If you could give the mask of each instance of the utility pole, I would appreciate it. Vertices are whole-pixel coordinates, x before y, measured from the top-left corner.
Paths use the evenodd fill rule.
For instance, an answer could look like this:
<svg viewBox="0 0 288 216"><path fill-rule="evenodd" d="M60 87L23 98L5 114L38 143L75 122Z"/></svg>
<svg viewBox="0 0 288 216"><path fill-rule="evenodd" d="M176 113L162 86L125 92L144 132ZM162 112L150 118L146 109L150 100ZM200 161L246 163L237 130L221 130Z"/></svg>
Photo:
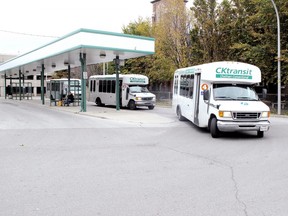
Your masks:
<svg viewBox="0 0 288 216"><path fill-rule="evenodd" d="M277 19L277 36L278 54L277 60L278 62L278 74L277 72L278 80L277 79L278 87L278 91L277 96L278 94L277 103L278 103L277 110L277 114L280 115L281 113L281 54L280 31L280 20L279 15L275 2L272 0L271 1L275 10L276 15Z"/></svg>

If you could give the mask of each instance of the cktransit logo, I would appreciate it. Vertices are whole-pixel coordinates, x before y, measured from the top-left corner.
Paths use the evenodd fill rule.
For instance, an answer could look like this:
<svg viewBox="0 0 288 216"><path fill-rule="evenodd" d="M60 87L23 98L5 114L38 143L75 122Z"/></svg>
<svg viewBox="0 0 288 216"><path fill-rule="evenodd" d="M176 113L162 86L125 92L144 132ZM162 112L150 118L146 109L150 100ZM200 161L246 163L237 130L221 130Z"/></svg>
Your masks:
<svg viewBox="0 0 288 216"><path fill-rule="evenodd" d="M216 78L224 78L241 79L252 79L252 70L250 69L243 70L241 69L235 69L222 67L218 67L216 70Z"/></svg>
<svg viewBox="0 0 288 216"><path fill-rule="evenodd" d="M137 83L146 83L146 79L144 78L142 78L130 77L130 82Z"/></svg>

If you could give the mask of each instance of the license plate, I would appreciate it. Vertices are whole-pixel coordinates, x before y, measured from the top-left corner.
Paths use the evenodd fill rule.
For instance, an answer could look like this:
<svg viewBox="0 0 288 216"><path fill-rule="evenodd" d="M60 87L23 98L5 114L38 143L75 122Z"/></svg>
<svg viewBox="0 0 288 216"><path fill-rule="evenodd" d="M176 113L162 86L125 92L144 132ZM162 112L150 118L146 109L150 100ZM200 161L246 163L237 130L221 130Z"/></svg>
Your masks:
<svg viewBox="0 0 288 216"><path fill-rule="evenodd" d="M260 129L260 131L268 131L268 126L261 126Z"/></svg>

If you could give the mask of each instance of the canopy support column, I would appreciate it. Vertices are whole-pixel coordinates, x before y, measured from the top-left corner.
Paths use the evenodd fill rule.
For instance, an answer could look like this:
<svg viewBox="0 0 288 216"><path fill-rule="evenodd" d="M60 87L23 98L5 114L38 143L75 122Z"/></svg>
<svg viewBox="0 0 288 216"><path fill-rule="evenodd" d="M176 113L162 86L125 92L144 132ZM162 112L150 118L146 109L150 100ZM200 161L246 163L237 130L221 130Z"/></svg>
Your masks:
<svg viewBox="0 0 288 216"><path fill-rule="evenodd" d="M116 110L120 110L120 92L121 94L119 87L119 68L120 60L118 54L115 59L114 59L116 67L116 92L115 90L116 94Z"/></svg>
<svg viewBox="0 0 288 216"><path fill-rule="evenodd" d="M41 95L42 105L46 104L45 103L44 92L44 72L45 68L43 63L42 65L41 72Z"/></svg>
<svg viewBox="0 0 288 216"><path fill-rule="evenodd" d="M20 102L22 98L21 85L21 70L19 70L19 98Z"/></svg>
<svg viewBox="0 0 288 216"><path fill-rule="evenodd" d="M80 57L79 59L81 63L81 96L82 94L81 103L81 108L80 112L86 112L86 81L87 77L86 66L86 53L83 53L83 56L82 53L80 53Z"/></svg>
<svg viewBox="0 0 288 216"><path fill-rule="evenodd" d="M7 88L6 86L7 84L6 85L7 80L6 82L7 78L6 74L5 72L4 86L4 91L5 99L7 99L7 90L6 92Z"/></svg>
<svg viewBox="0 0 288 216"><path fill-rule="evenodd" d="M70 86L71 72L71 68L69 63L68 66L68 85L67 96L69 94L70 90Z"/></svg>
<svg viewBox="0 0 288 216"><path fill-rule="evenodd" d="M12 98L13 96L12 89L13 91L12 84L12 75L10 75L10 80L9 93L11 94L8 96Z"/></svg>

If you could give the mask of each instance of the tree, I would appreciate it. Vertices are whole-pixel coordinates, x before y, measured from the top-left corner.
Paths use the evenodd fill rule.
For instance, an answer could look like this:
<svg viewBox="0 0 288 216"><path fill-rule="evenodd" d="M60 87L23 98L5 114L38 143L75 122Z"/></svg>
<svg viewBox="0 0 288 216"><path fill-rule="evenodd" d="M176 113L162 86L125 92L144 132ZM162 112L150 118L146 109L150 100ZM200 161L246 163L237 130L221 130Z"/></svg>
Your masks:
<svg viewBox="0 0 288 216"><path fill-rule="evenodd" d="M221 57L217 56L218 39L217 30L217 10L216 6L217 6L216 0L195 0L191 9L193 13L194 19L194 25L193 34L194 38L198 36L197 40L199 43L199 47L202 52L202 63L209 62L216 60Z"/></svg>
<svg viewBox="0 0 288 216"><path fill-rule="evenodd" d="M195 0L192 9L195 21L190 35L192 43L191 48L194 54L199 59L199 63L222 60L230 60L246 62L256 65L261 68L264 84L275 83L277 82L277 50L277 29L275 12L270 0L231 0L233 1L223 0L218 6L214 0ZM280 11L281 26L282 32L281 38L282 56L282 81L288 82L287 69L287 35L283 30L288 23L287 14L288 4L283 0L278 0L277 4Z"/></svg>
<svg viewBox="0 0 288 216"><path fill-rule="evenodd" d="M235 18L236 20L235 10L232 6L228 0L223 0L221 4L219 5L217 9L217 13L216 26L217 32L215 36L217 41L217 45L215 49L216 54L214 60L234 60L233 56L229 54L232 43L232 37L233 39L232 31L233 33Z"/></svg>
<svg viewBox="0 0 288 216"><path fill-rule="evenodd" d="M256 65L261 69L263 82L265 85L277 83L277 29L275 12L271 0L224 0L218 3L218 0L194 0L190 13L186 9L184 2L181 0L165 0L162 13L159 21L152 26L149 20L140 19L124 28L124 33L146 36L155 37L155 54L151 56L128 60L123 70L124 73L142 73L149 76L150 80L155 83L168 83L172 81L174 71L178 68L215 61L229 60L250 63ZM275 0L280 15L281 29L281 78L284 83L288 83L288 35L285 30L288 26L288 5L287 0Z"/></svg>
<svg viewBox="0 0 288 216"><path fill-rule="evenodd" d="M56 71L51 75L52 79L56 79L67 78L68 76L68 71L66 70L58 70L60 71Z"/></svg>
<svg viewBox="0 0 288 216"><path fill-rule="evenodd" d="M144 56L146 57L142 57L130 59L126 60L125 65L124 67L121 67L121 73L125 74L130 73L141 74L149 76L149 75L153 69L152 70L153 65L153 61L154 57L152 56ZM152 31L153 31L151 22L148 18L144 19L141 17L139 17L137 22L130 22L127 26L122 28L123 33L141 36L152 37L153 33ZM153 78L149 77L150 81L155 82L156 82Z"/></svg>
<svg viewBox="0 0 288 216"><path fill-rule="evenodd" d="M127 26L123 26L122 29L123 33L128 34L136 35L141 36L151 37L153 35L152 30L151 21L147 18L145 19L141 17L139 17L137 21L133 22L130 22Z"/></svg>
<svg viewBox="0 0 288 216"><path fill-rule="evenodd" d="M231 55L236 57L236 60L243 61L257 65L262 70L262 77L265 85L272 83L277 83L277 27L275 11L270 0L262 1L264 0L235 0L233 1L237 14L233 36L232 38ZM280 16L282 29L287 24L287 13L288 5L285 0L278 0L277 4ZM287 46L287 34L282 30L281 43L281 47ZM285 58L287 61L287 47L282 50L282 62L285 63ZM282 73L283 82L287 82L287 72ZM282 65L282 71L287 68L287 63Z"/></svg>
<svg viewBox="0 0 288 216"><path fill-rule="evenodd" d="M167 63L167 57L170 62L173 73L176 68L185 67L191 65L191 52L188 48L190 44L190 40L189 33L191 26L192 19L191 14L187 9L185 4L183 0L166 0L163 5L161 15L159 19L155 24L154 29L154 36L157 42L156 47L156 54L158 58L164 57L166 60L165 62Z"/></svg>

